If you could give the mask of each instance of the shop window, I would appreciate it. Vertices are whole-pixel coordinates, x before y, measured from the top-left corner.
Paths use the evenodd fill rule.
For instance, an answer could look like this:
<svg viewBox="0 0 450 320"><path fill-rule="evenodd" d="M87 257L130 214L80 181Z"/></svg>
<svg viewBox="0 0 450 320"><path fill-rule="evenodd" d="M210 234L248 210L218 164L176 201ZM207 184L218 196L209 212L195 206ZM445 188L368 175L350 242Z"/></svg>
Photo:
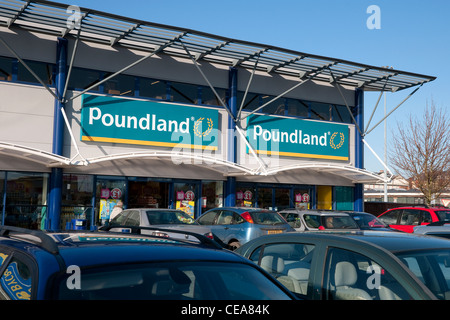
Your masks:
<svg viewBox="0 0 450 320"><path fill-rule="evenodd" d="M7 225L32 229L42 229L45 223L47 204L47 189L49 177L48 173L31 173L9 172L7 173L6 196L6 200L4 224Z"/></svg>
<svg viewBox="0 0 450 320"><path fill-rule="evenodd" d="M332 119L332 105L324 103L312 102L310 102L311 110L311 119L321 120L326 121L331 121Z"/></svg>
<svg viewBox="0 0 450 320"><path fill-rule="evenodd" d="M304 210L311 209L311 194L310 190L305 188L306 189L294 189L294 202L295 208Z"/></svg>
<svg viewBox="0 0 450 320"><path fill-rule="evenodd" d="M352 123L352 119L350 114L346 106L340 105L332 105L332 121L336 122L347 123Z"/></svg>
<svg viewBox="0 0 450 320"><path fill-rule="evenodd" d="M317 186L317 206L316 204L317 209L330 210L332 210L332 187L330 186Z"/></svg>
<svg viewBox="0 0 450 320"><path fill-rule="evenodd" d="M135 77L123 74L119 74L111 79L104 83L104 92L108 94L124 96L134 96L135 92ZM105 79L113 73L107 73L104 76Z"/></svg>
<svg viewBox="0 0 450 320"><path fill-rule="evenodd" d="M288 115L293 116L307 118L309 117L309 106L304 102L300 100L294 99L288 99L287 105L287 110Z"/></svg>
<svg viewBox="0 0 450 320"><path fill-rule="evenodd" d="M72 219L85 219L91 222L92 206L92 194L94 189L93 184L93 176L87 175L65 174L63 176L62 200L61 217L61 229L65 229L68 222L70 223Z"/></svg>
<svg viewBox="0 0 450 320"><path fill-rule="evenodd" d="M258 208L271 209L273 208L272 195L272 188L258 188Z"/></svg>
<svg viewBox="0 0 450 320"><path fill-rule="evenodd" d="M290 189L284 188L275 188L275 205L274 210L278 211L292 207L290 195Z"/></svg>
<svg viewBox="0 0 450 320"><path fill-rule="evenodd" d="M335 192L336 210L354 210L354 188L350 187L336 186L335 188Z"/></svg>
<svg viewBox="0 0 450 320"><path fill-rule="evenodd" d="M182 83L172 82L170 87L171 97L171 101L192 104L197 104L198 102L199 90L197 85L186 84Z"/></svg>
<svg viewBox="0 0 450 320"><path fill-rule="evenodd" d="M196 184L187 182L185 183L174 183L175 198L176 204L176 209L183 211L189 215L193 218L197 217L196 216L196 201L198 197L198 189Z"/></svg>
<svg viewBox="0 0 450 320"><path fill-rule="evenodd" d="M54 65L48 63L32 61L24 61L27 65L45 84L49 85L53 85L54 81ZM40 83L25 67L22 63L18 63L18 81L21 81L29 83Z"/></svg>
<svg viewBox="0 0 450 320"><path fill-rule="evenodd" d="M274 101L267 105L263 108L260 111L267 114L276 115L285 115L286 104L284 98L278 98L278 99ZM269 102L275 98L275 96L263 95L261 97L261 105L263 105Z"/></svg>
<svg viewBox="0 0 450 320"><path fill-rule="evenodd" d="M95 212L97 213L95 218L95 222L103 226L109 219L111 213L115 205L120 201L125 203L124 199L126 199L127 183L125 178L115 177L98 177L96 185L96 199Z"/></svg>
<svg viewBox="0 0 450 320"><path fill-rule="evenodd" d="M13 60L12 58L0 57L0 80L7 81L12 81Z"/></svg>
<svg viewBox="0 0 450 320"><path fill-rule="evenodd" d="M84 90L90 87L101 80L101 73L98 71L91 70L79 68L74 67L71 72L68 87L73 90ZM99 91L99 87L97 86L92 89L92 91Z"/></svg>
<svg viewBox="0 0 450 320"><path fill-rule="evenodd" d="M221 100L226 106L226 94L227 90L225 89L218 88L214 88L220 98L220 101L210 87L202 87L201 96L202 101L201 104L206 105L218 106L222 107L222 105Z"/></svg>
<svg viewBox="0 0 450 320"><path fill-rule="evenodd" d="M139 81L139 95L143 97L154 98L154 99L165 100L167 99L167 83L164 81L144 78L140 78Z"/></svg>
<svg viewBox="0 0 450 320"><path fill-rule="evenodd" d="M129 191L128 208L168 208L169 202L169 182L161 182L144 179L142 180L137 180L129 181L128 187Z"/></svg>
<svg viewBox="0 0 450 320"><path fill-rule="evenodd" d="M257 109L260 105L259 95L257 94L248 92L244 103L242 109L243 110L251 111ZM241 107L242 101L244 97L244 92L239 91L237 94L237 105L239 109Z"/></svg>
<svg viewBox="0 0 450 320"><path fill-rule="evenodd" d="M256 191L255 187L251 186L241 185L239 183L236 189L237 190L236 195L236 204L237 206L246 207L255 207Z"/></svg>
<svg viewBox="0 0 450 320"><path fill-rule="evenodd" d="M210 209L223 206L223 181L204 181L202 184L202 190L201 209L202 213Z"/></svg>

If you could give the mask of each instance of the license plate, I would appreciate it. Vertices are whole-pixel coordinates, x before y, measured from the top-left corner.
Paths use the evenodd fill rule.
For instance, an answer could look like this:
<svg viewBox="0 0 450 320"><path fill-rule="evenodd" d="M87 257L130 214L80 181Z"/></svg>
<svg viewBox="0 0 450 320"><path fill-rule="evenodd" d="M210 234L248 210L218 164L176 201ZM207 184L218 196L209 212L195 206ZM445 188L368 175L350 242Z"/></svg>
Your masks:
<svg viewBox="0 0 450 320"><path fill-rule="evenodd" d="M268 234L276 234L281 233L284 231L282 230L268 230Z"/></svg>

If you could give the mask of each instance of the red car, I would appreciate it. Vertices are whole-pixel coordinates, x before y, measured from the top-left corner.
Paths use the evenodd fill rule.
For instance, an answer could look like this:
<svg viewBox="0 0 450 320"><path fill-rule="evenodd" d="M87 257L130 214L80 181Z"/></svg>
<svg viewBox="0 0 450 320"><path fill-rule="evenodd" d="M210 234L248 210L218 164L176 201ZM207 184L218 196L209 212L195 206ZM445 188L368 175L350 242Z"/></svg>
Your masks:
<svg viewBox="0 0 450 320"><path fill-rule="evenodd" d="M412 233L415 226L428 224L434 222L446 220L450 220L450 209L446 208L420 207L398 207L400 208L389 209L377 217L387 224L392 228L405 232Z"/></svg>

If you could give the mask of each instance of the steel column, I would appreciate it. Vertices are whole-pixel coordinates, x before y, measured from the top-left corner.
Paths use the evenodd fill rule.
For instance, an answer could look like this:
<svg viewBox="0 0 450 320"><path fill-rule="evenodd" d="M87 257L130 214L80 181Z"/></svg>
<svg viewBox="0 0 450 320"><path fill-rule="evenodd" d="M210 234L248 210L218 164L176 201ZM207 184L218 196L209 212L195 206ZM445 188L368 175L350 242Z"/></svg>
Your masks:
<svg viewBox="0 0 450 320"><path fill-rule="evenodd" d="M359 128L364 128L364 91L358 87L355 92L355 99L356 105L354 109L354 116L356 124ZM364 169L364 148L362 132L359 130L355 130L355 167L357 168ZM364 185L359 183L355 184L354 201L354 211L364 211Z"/></svg>
<svg viewBox="0 0 450 320"><path fill-rule="evenodd" d="M64 123L63 114L60 110L64 108L64 104L61 99L64 91L67 75L67 53L68 43L67 39L61 38L57 38L57 59L56 63L57 69L55 82L57 98L55 99L54 108L53 139L52 152L57 155L63 155L64 137ZM62 168L52 168L50 183L50 188L48 205L48 216L49 222L45 224L49 230L56 230L60 229L60 217L61 213L63 172Z"/></svg>
<svg viewBox="0 0 450 320"><path fill-rule="evenodd" d="M229 68L229 95L228 104L231 115L228 116L227 145L227 159L229 162L236 163L236 140L235 136L236 128L236 124L235 120L237 115L237 76L238 72L236 68ZM235 206L236 202L236 177L228 177L227 180L225 194L225 206Z"/></svg>

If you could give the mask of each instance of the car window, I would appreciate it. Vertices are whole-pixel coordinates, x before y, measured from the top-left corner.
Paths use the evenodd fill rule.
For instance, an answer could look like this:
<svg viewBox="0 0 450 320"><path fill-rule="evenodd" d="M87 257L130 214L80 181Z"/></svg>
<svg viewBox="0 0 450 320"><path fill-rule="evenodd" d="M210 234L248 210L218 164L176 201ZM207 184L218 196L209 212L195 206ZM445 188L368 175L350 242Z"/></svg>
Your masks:
<svg viewBox="0 0 450 320"><path fill-rule="evenodd" d="M401 213L402 210L392 210L380 216L379 219L383 221L385 223L389 225L396 225L398 222L398 218Z"/></svg>
<svg viewBox="0 0 450 320"><path fill-rule="evenodd" d="M270 225L285 224L286 222L278 213L269 211L249 211L250 214L254 223L257 224Z"/></svg>
<svg viewBox="0 0 450 320"><path fill-rule="evenodd" d="M125 210L120 213L110 221L110 224L113 225L125 225L125 222L127 218L131 211L129 210Z"/></svg>
<svg viewBox="0 0 450 320"><path fill-rule="evenodd" d="M450 220L450 210L435 210L437 211L433 211L438 215L440 221L446 220Z"/></svg>
<svg viewBox="0 0 450 320"><path fill-rule="evenodd" d="M135 210L134 210L130 212L126 221L126 225L129 226L139 226L140 224L140 215L139 211Z"/></svg>
<svg viewBox="0 0 450 320"><path fill-rule="evenodd" d="M259 265L273 276L287 288L294 293L305 296L308 294L309 278L314 248L314 245L298 243L277 243L275 244L269 244L263 247L260 247L251 254L250 259Z"/></svg>
<svg viewBox="0 0 450 320"><path fill-rule="evenodd" d="M307 227L312 228L319 228L320 224L321 226L320 216L318 215L313 215L305 214L304 217L305 222L307 226Z"/></svg>
<svg viewBox="0 0 450 320"><path fill-rule="evenodd" d="M234 212L226 210L222 210L219 214L217 220L217 224L220 225L227 225L234 224L238 223L235 218L236 218Z"/></svg>
<svg viewBox="0 0 450 320"><path fill-rule="evenodd" d="M362 215L354 215L353 218L357 223L361 229L374 228L383 228L388 226L382 221L376 217L372 215L368 214L364 214Z"/></svg>
<svg viewBox="0 0 450 320"><path fill-rule="evenodd" d="M437 298L444 300L450 300L450 250L430 250L428 251L415 251L404 253L397 253L398 256L405 264L417 277L420 280L435 294Z"/></svg>
<svg viewBox="0 0 450 320"><path fill-rule="evenodd" d="M177 210L165 210L161 211L155 210L147 210L146 213L148 220L151 225L166 224L195 224L195 220L187 214L181 211Z"/></svg>
<svg viewBox="0 0 450 320"><path fill-rule="evenodd" d="M15 257L13 257L3 272L0 279L0 300L30 300L31 296L32 283L31 276L31 271L27 264Z"/></svg>
<svg viewBox="0 0 450 320"><path fill-rule="evenodd" d="M197 220L200 224L205 225L210 225L214 224L217 211L211 211L204 214Z"/></svg>
<svg viewBox="0 0 450 320"><path fill-rule="evenodd" d="M301 225L301 220L299 214L295 213L287 213L283 214L283 215L290 226L294 228L299 228L303 225Z"/></svg>
<svg viewBox="0 0 450 320"><path fill-rule="evenodd" d="M430 212L423 210L421 212L421 223L431 223L433 222L432 217Z"/></svg>
<svg viewBox="0 0 450 320"><path fill-rule="evenodd" d="M241 263L236 263L201 261L181 262L177 261L171 262L166 261L162 263L124 264L117 266L106 266L95 268L81 269L80 275L81 289L75 290L69 288L66 284L68 275L62 275L59 279L59 290L55 293L59 299L82 300L80 299L109 300L125 299L130 300L236 300L257 300L264 299L271 300L290 299L288 295L271 280L253 266Z"/></svg>
<svg viewBox="0 0 450 320"><path fill-rule="evenodd" d="M417 225L419 224L420 212L419 210L411 209L405 209L402 214L400 222L401 225Z"/></svg>
<svg viewBox="0 0 450 320"><path fill-rule="evenodd" d="M375 261L359 253L337 248L331 248L328 252L327 257L324 278L323 294L325 299L330 300L406 300L411 298L406 291L391 274Z"/></svg>

